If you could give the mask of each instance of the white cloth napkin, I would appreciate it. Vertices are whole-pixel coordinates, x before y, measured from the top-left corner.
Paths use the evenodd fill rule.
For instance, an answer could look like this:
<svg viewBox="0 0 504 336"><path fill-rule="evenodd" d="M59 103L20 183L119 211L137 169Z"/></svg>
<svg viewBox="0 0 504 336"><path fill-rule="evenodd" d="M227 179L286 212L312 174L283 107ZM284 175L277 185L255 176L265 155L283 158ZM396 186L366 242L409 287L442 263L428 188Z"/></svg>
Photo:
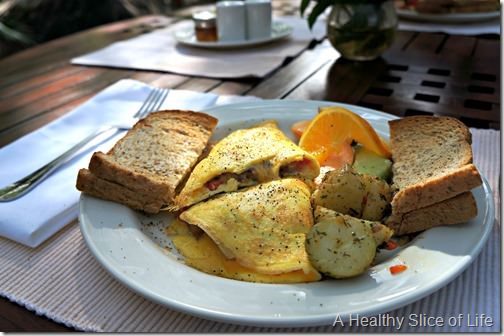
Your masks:
<svg viewBox="0 0 504 336"><path fill-rule="evenodd" d="M282 65L286 57L294 57L304 50L314 39L321 40L325 35L325 23L320 19L310 32L306 20L298 17L282 17L274 20L285 23L293 27L292 35L287 39L268 44L248 48L217 50L189 47L178 44L172 34L176 31L194 24L190 21L183 21L167 28L162 29L124 41L114 43L103 49L72 59L72 64L118 67L122 68L163 71L187 75L221 78L256 77L263 77Z"/></svg>
<svg viewBox="0 0 504 336"><path fill-rule="evenodd" d="M73 111L38 130L0 149L0 187L9 184L25 176L53 159L99 127L108 124L118 123L122 119L131 117L140 107L152 88L142 83L131 80L121 80L106 89ZM14 201L0 204L0 235L31 247L36 247L77 216L77 205L80 193L76 190L75 185L78 169L87 167L92 153L98 150L107 151L125 132L113 136L109 134L95 140L81 152L26 195ZM161 109L182 109L201 110L210 106L259 99L254 97L223 96L207 93L201 93L171 89Z"/></svg>

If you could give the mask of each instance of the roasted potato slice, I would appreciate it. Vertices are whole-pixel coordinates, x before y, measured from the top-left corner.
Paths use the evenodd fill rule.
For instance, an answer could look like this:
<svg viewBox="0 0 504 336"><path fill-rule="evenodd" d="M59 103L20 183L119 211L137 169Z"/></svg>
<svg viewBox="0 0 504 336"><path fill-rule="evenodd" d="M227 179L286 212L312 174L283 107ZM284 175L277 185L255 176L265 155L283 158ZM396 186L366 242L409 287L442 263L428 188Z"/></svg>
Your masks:
<svg viewBox="0 0 504 336"><path fill-rule="evenodd" d="M370 225L372 232L373 236L375 239L376 245L378 246L389 240L390 240L394 233L394 231L386 226L378 222L369 221L365 221Z"/></svg>
<svg viewBox="0 0 504 336"><path fill-rule="evenodd" d="M366 175L362 175L362 180L365 186L366 194L365 201L364 199L361 218L373 221L378 221L383 218L386 210L390 205L392 197L392 192L390 186L383 180L377 177Z"/></svg>
<svg viewBox="0 0 504 336"><path fill-rule="evenodd" d="M310 230L307 236L306 245L306 249L309 257L312 264L318 271L334 278L346 278L356 276L364 272L371 264L375 256L376 252L377 243L373 234L370 222L358 219L321 207L317 207L315 213L315 224Z"/></svg>
<svg viewBox="0 0 504 336"><path fill-rule="evenodd" d="M322 181L318 186L312 196L312 202L314 207L319 206L327 208L341 213L368 220L382 220L386 210L390 203L392 196L391 188L386 182L376 177L357 173L349 166L347 166L340 170L335 170L327 172Z"/></svg>
<svg viewBox="0 0 504 336"><path fill-rule="evenodd" d="M353 171L349 166L339 170L335 170L327 172L322 181L312 196L312 202L314 206L321 206L344 214L348 214L355 217L360 217L362 213L362 203L366 194L365 186L361 175Z"/></svg>

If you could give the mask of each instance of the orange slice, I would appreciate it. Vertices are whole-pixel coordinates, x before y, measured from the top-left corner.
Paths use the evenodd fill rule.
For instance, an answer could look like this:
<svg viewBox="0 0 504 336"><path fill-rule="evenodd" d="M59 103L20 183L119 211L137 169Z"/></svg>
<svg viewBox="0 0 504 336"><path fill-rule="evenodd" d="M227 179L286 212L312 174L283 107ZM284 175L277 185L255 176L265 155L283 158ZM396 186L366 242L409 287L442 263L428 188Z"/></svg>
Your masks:
<svg viewBox="0 0 504 336"><path fill-rule="evenodd" d="M303 133L299 143L300 147L314 155L321 164L329 157L331 152L339 152L345 144L354 140L358 142L367 149L381 156L390 158L391 154L387 143L381 139L369 123L364 119L358 115L342 107L327 107L321 109L319 114L314 118Z"/></svg>

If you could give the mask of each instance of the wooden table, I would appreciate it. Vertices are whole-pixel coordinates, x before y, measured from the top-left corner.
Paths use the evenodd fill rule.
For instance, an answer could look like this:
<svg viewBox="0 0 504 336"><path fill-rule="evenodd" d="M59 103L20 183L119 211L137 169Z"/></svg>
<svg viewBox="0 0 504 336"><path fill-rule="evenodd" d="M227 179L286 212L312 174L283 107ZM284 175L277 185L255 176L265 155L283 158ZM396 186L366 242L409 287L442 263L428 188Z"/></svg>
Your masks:
<svg viewBox="0 0 504 336"><path fill-rule="evenodd" d="M266 98L330 100L369 107L400 116L420 115L445 115L457 117L471 127L488 128L500 128L500 42L498 36L485 36L471 37L432 33L399 32L392 48L380 59L365 63L352 62L337 58L331 49L315 44L296 58L287 60L282 67L265 79L223 80L193 77L157 72L69 65L71 58L173 23L177 19L155 16L148 16L106 25L46 43L0 60L0 148L5 145L63 115L81 104L104 88L120 79L131 78L156 86L221 94L250 95ZM0 331L72 331L66 327L48 320L2 298L0 302ZM276 1L273 6L277 14L295 14L298 8L289 1Z"/></svg>

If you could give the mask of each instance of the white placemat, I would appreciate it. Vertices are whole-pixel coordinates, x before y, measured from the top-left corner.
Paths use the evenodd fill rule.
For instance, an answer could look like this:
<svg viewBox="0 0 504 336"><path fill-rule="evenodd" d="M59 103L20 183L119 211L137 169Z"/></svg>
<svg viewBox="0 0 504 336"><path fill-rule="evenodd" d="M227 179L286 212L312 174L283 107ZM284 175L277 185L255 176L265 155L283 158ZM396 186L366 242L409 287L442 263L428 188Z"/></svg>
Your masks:
<svg viewBox="0 0 504 336"><path fill-rule="evenodd" d="M378 316L381 322L379 326L367 326L352 324L304 328L263 328L231 325L206 320L173 311L142 298L113 279L98 263L86 248L76 222L68 226L36 249L31 249L6 239L0 239L0 294L38 313L77 329L90 331L155 332L262 332L270 331L323 332L396 332L396 327L383 323L395 317L405 317L405 321L399 331L404 332L437 332L456 331L483 332L490 331L497 332L501 330L500 309L501 242L499 185L500 163L500 131L471 129L473 137L474 161L483 175L488 179L494 194L497 218L491 237L474 263L450 284L430 296L407 306ZM438 327L425 326L424 320L432 323L437 318L443 321Z"/></svg>
<svg viewBox="0 0 504 336"><path fill-rule="evenodd" d="M220 78L263 77L282 65L286 58L295 56L307 48L314 39L321 40L325 35L325 26L323 22L317 23L311 32L308 28L306 20L295 17L283 17L274 19L294 27L292 35L287 39L263 45L248 48L217 50L189 47L178 44L172 35L177 30L193 25L192 21L185 21L124 41L114 43L100 50L72 59L73 64L116 67L143 70L152 70L170 72L186 75Z"/></svg>
<svg viewBox="0 0 504 336"><path fill-rule="evenodd" d="M425 22L420 22L405 20L401 19L399 23L399 30L421 32L438 32L456 35L465 35L472 36L484 34L500 34L501 30L501 22L499 18L482 22L466 23L447 23Z"/></svg>

